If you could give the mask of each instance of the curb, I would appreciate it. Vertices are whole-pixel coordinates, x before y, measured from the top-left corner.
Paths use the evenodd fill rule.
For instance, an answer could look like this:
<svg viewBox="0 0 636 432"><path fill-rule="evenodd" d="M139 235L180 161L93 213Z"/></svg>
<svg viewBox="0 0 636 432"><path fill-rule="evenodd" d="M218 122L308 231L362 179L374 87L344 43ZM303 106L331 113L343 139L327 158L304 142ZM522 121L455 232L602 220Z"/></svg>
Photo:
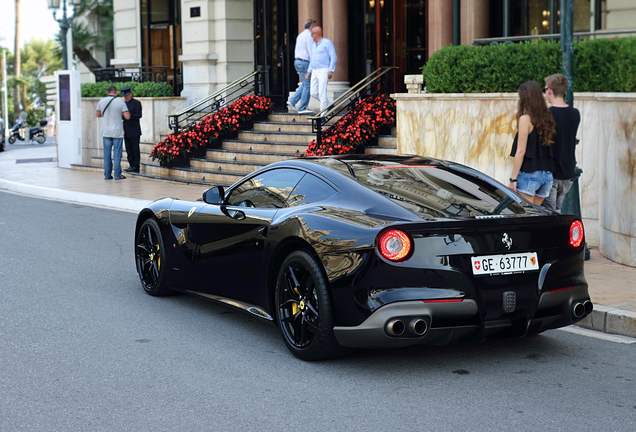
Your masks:
<svg viewBox="0 0 636 432"><path fill-rule="evenodd" d="M87 206L134 213L137 213L153 201L132 198L72 191L61 189L27 184L4 179L0 179L0 190L31 197L63 202Z"/></svg>
<svg viewBox="0 0 636 432"><path fill-rule="evenodd" d="M592 313L575 325L585 328L598 331L605 333L614 334L636 338L636 312L595 304Z"/></svg>

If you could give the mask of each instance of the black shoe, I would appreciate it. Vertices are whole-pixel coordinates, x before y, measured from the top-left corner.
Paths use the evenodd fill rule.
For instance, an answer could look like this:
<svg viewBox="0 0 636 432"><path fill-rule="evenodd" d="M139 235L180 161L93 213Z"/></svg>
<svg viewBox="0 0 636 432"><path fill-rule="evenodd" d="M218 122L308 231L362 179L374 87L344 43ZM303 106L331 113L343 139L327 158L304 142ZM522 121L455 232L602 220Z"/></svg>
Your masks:
<svg viewBox="0 0 636 432"><path fill-rule="evenodd" d="M105 177L104 180L111 180L114 178L111 176L109 177Z"/></svg>
<svg viewBox="0 0 636 432"><path fill-rule="evenodd" d="M122 180L127 178L123 175L121 175L117 177L116 176L115 180Z"/></svg>
<svg viewBox="0 0 636 432"><path fill-rule="evenodd" d="M126 172L138 172L138 170L132 167L130 167L124 170Z"/></svg>

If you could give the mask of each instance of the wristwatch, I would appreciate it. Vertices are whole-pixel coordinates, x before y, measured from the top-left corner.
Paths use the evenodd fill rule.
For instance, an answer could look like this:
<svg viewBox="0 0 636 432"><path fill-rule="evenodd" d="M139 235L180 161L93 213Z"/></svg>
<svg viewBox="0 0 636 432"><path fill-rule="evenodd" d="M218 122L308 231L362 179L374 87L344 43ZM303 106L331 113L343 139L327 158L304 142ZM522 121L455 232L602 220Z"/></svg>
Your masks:
<svg viewBox="0 0 636 432"><path fill-rule="evenodd" d="M513 183L517 182L517 179L509 178L509 182Z"/></svg>

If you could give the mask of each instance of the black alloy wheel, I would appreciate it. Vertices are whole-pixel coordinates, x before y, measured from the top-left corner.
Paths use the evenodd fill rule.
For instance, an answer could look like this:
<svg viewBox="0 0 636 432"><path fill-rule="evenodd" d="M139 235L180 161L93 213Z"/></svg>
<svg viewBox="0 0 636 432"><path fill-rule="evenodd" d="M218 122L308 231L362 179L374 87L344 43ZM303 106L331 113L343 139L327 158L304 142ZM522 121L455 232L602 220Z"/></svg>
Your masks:
<svg viewBox="0 0 636 432"><path fill-rule="evenodd" d="M167 263L165 250L160 228L156 220L149 218L140 225L135 241L135 255L137 271L144 289L149 294L155 296L164 296L174 294L174 292L166 287L166 273Z"/></svg>
<svg viewBox="0 0 636 432"><path fill-rule="evenodd" d="M309 253L302 251L297 251L290 254L282 263L277 280L275 294L276 313L277 321L286 345L295 356L304 360L319 360L334 357L342 353L333 333L333 323L329 295L326 278L319 263Z"/></svg>

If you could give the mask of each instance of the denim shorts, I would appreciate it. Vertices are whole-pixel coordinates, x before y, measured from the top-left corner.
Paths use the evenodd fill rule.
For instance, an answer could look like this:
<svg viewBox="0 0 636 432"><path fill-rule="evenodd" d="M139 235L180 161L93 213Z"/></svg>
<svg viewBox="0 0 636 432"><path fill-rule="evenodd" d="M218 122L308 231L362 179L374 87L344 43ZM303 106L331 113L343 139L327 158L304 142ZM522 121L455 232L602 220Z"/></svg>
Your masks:
<svg viewBox="0 0 636 432"><path fill-rule="evenodd" d="M541 198L547 198L550 194L553 181L553 174L549 171L522 172L517 175L517 191L529 196L537 196Z"/></svg>

